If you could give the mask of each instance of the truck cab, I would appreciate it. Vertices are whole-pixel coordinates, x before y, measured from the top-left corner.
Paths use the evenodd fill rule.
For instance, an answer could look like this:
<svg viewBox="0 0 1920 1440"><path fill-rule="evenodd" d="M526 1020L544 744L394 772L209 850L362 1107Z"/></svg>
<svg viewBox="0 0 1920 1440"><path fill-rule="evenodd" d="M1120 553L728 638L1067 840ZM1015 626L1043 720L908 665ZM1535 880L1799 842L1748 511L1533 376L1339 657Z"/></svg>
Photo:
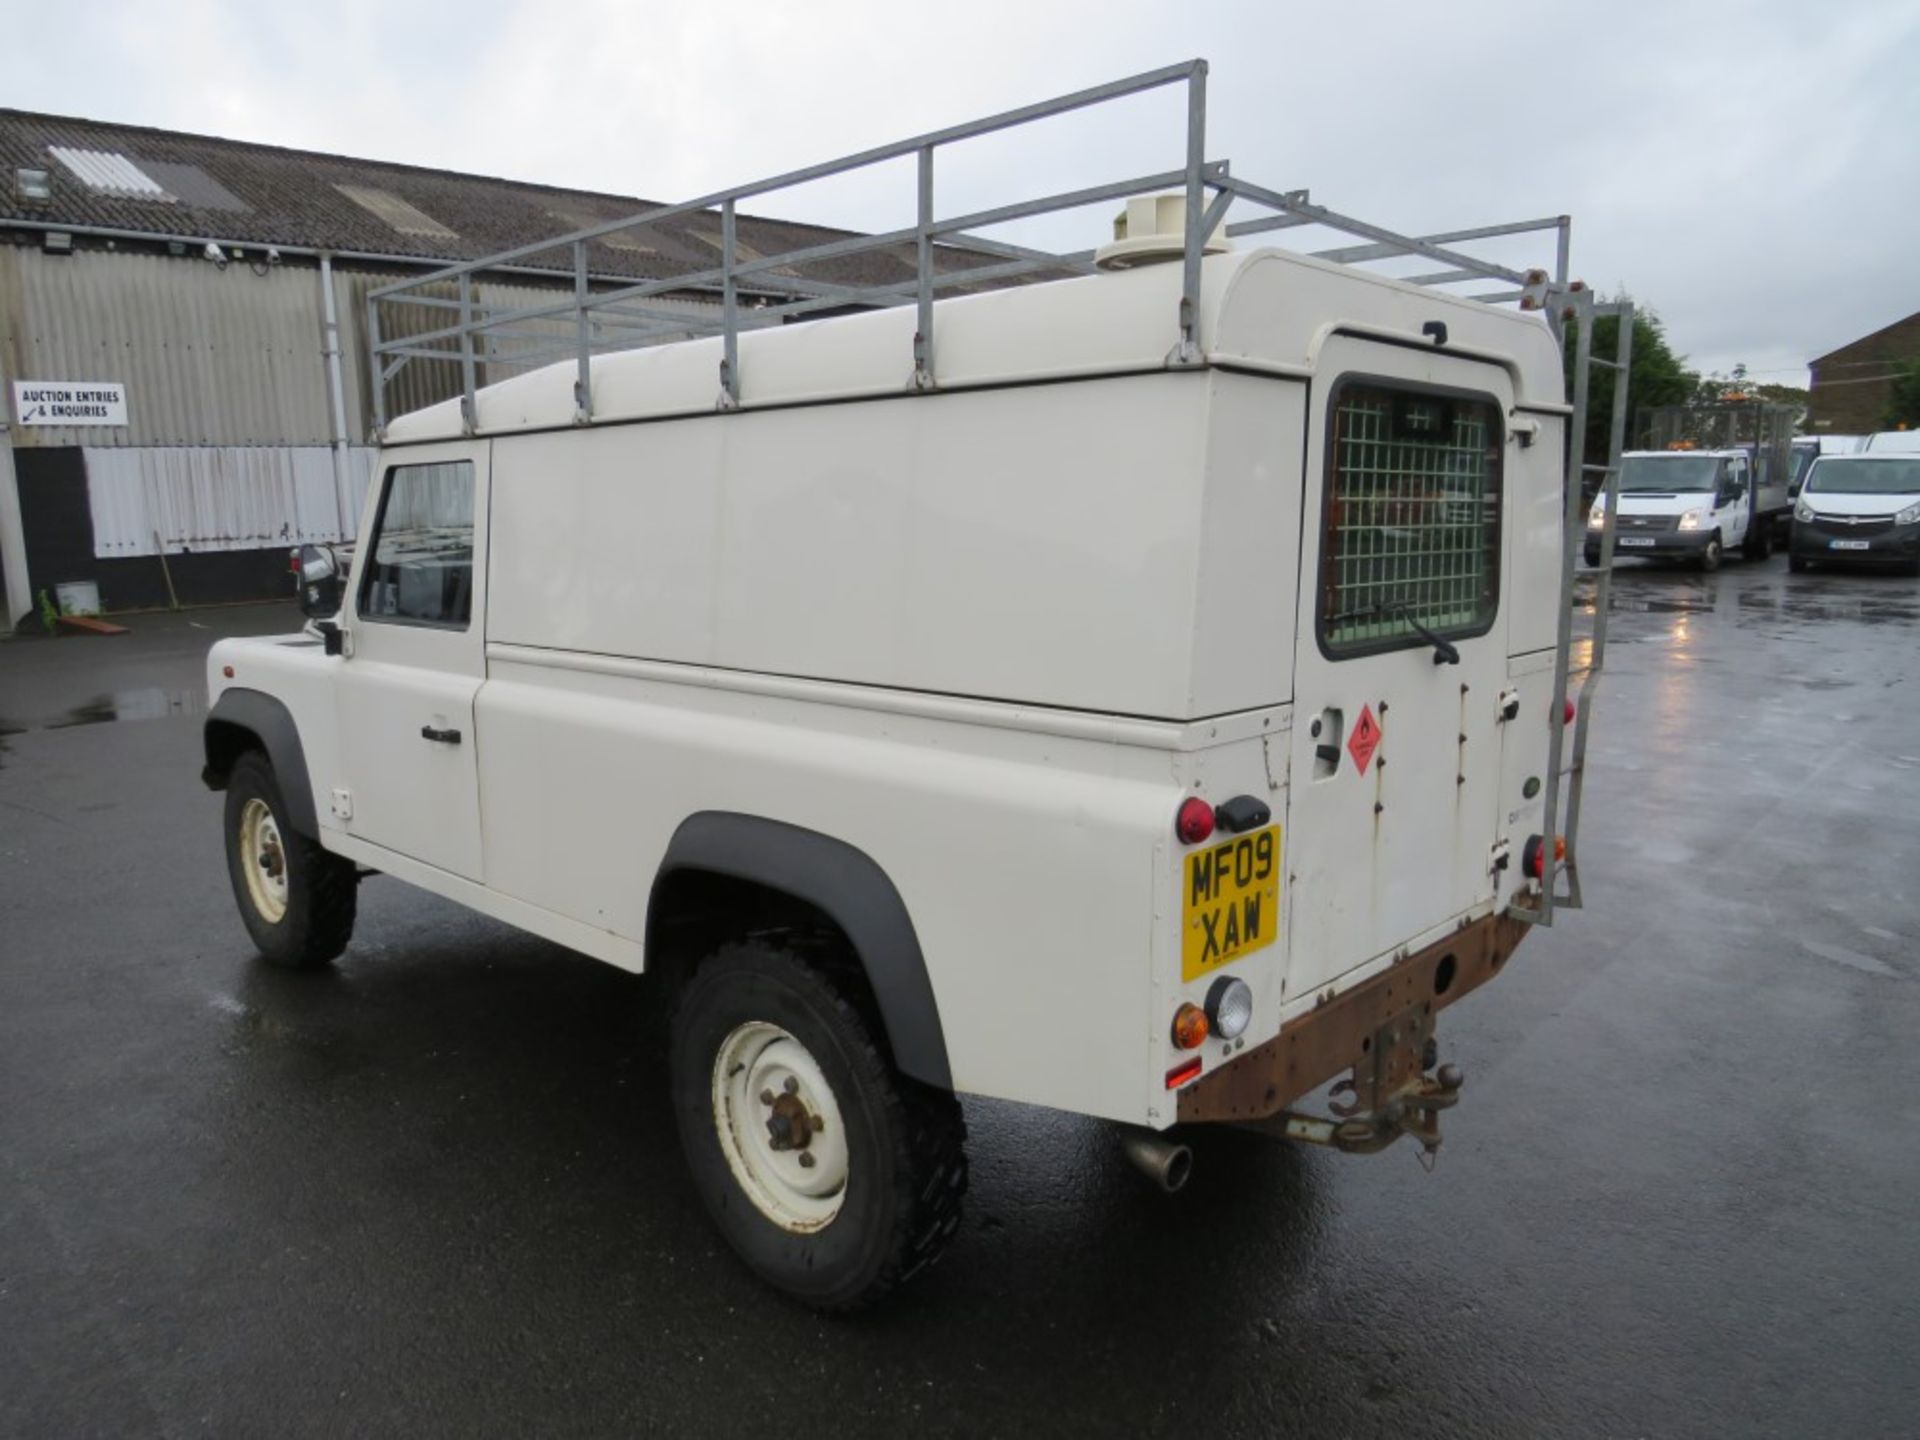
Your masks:
<svg viewBox="0 0 1920 1440"><path fill-rule="evenodd" d="M1771 549L1771 525L1757 515L1753 458L1744 448L1714 450L1634 451L1623 455L1619 483L1619 510L1615 526L1615 546L1624 553L1646 557L1687 561L1709 571L1716 569L1727 552L1737 547L1750 558L1763 558ZM1601 563L1606 510L1604 499L1597 498L1589 512L1584 554L1589 566Z"/></svg>

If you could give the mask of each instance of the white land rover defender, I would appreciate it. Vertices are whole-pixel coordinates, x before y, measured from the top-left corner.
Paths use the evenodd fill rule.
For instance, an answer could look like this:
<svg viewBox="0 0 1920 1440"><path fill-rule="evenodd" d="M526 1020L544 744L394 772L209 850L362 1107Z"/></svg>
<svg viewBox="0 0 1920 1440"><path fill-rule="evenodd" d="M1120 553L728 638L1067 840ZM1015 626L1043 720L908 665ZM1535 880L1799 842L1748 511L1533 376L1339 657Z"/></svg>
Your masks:
<svg viewBox="0 0 1920 1440"><path fill-rule="evenodd" d="M656 973L671 1002L671 1094L694 1182L727 1241L768 1281L822 1309L862 1304L932 1260L957 1226L966 1178L960 1093L1045 1105L1121 1123L1133 1157L1173 1188L1189 1162L1174 1125L1229 1122L1363 1152L1410 1133L1430 1149L1462 1078L1434 1057L1438 1013L1499 974L1530 925L1579 900L1570 839L1586 714L1569 699L1569 407L1554 327L1536 315L1222 237L1312 222L1490 278L1554 317L1605 310L1562 275L1508 271L1233 178L1189 137L1190 168L1100 188L1102 201L1186 186L1185 196L1134 201L1100 257L1048 255L971 234L999 220L1085 203L1089 192L941 221L931 208L932 155L949 141L1163 84L1203 85L1197 61L842 161L921 157L921 220L912 233L832 239L764 258L734 245L734 204L795 177L636 216L718 213L725 249L713 272L613 287L587 273L587 243L618 225L570 236L579 283L533 311L482 310L467 299L496 256L376 296L373 372L444 363L459 393L385 424L362 539L338 616L296 636L221 641L211 653L205 780L223 792L231 883L251 938L272 963L323 966L349 944L360 880L378 871L629 970ZM578 353L493 384L491 327L545 325ZM866 290L823 262L889 247L912 274ZM705 284L722 297L708 321L644 302ZM625 323L629 349L592 355L589 339ZM381 340L382 306L421 311ZM1327 1116L1298 1107L1342 1075ZM869 312L777 323L855 302ZM1222 227L1235 200L1259 218Z"/></svg>

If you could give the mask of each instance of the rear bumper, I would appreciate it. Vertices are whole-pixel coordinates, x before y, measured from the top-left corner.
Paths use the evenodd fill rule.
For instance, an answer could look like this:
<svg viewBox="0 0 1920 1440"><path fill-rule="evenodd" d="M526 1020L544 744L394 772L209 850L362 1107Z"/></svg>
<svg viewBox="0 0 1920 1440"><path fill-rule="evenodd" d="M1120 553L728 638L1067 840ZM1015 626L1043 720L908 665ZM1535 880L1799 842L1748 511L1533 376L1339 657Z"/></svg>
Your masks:
<svg viewBox="0 0 1920 1440"><path fill-rule="evenodd" d="M1277 1037L1203 1077L1179 1093L1177 1122L1252 1122L1269 1119L1348 1069L1374 1089L1416 1084L1421 1074L1417 1059L1408 1075L1376 1075L1376 1036L1394 1026L1421 1033L1430 1030L1433 1016L1495 977L1530 928L1525 922L1495 913L1472 923L1285 1025Z"/></svg>
<svg viewBox="0 0 1920 1440"><path fill-rule="evenodd" d="M1873 535L1858 537L1847 535L1843 527L1816 528L1805 523L1795 522L1790 541L1790 553L1796 558L1834 562L1873 564L1912 564L1920 555L1920 524L1894 527ZM1852 542L1836 548L1834 541Z"/></svg>

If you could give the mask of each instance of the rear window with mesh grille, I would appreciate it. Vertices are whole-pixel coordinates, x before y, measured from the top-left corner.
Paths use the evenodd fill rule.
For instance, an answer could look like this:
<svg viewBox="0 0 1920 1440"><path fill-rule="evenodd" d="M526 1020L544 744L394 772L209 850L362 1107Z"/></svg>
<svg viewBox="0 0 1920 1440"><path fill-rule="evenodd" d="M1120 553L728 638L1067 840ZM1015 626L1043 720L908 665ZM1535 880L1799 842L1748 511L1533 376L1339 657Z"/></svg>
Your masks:
<svg viewBox="0 0 1920 1440"><path fill-rule="evenodd" d="M1502 429L1499 408L1490 399L1355 379L1338 384L1331 403L1318 615L1320 646L1335 658L1427 644L1428 635L1458 639L1490 630L1499 599Z"/></svg>

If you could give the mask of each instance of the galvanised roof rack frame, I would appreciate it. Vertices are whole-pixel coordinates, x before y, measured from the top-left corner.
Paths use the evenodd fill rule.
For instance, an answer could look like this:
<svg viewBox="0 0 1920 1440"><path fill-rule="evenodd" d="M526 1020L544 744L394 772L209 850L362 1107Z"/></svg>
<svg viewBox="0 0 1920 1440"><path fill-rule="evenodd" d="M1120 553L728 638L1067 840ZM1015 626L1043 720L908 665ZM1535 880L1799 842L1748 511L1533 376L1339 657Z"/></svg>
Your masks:
<svg viewBox="0 0 1920 1440"><path fill-rule="evenodd" d="M1315 225L1362 241L1313 254L1352 266L1417 255L1441 268L1399 280L1424 287L1483 281L1499 286L1471 299L1541 311L1564 347L1570 322L1575 334L1565 539L1544 825L1547 846L1564 816L1567 856L1510 915L1549 925L1556 908L1582 905L1576 851L1591 703L1605 653L1618 479L1626 419L1626 386L1616 383L1607 465L1585 465L1584 449L1591 373L1597 365L1628 373L1633 306L1601 302L1568 274L1571 222L1565 215L1412 236L1314 204L1305 189L1278 191L1233 176L1228 161L1205 158L1207 61L1194 59L529 244L375 289L367 299L367 327L376 428L385 437L388 386L410 362L459 366L462 425L473 430L478 364L524 367L573 360L576 424L592 423L591 356L601 351L715 335L723 339L716 408L729 411L740 403L739 333L823 310L914 305L918 311L907 387L923 392L938 389L932 307L942 290L1094 272L1094 250L1056 253L988 238L975 232L1015 221L1179 188L1186 199L1181 297L1170 323L1169 367L1199 366L1198 313L1203 245L1239 203L1255 214L1223 227L1230 238ZM935 204L935 160L942 147L1175 85L1186 88L1184 166L967 213L941 216ZM737 234L738 207L745 201L909 156L917 160L916 222L912 227L809 244L767 256L742 249ZM720 227L718 266L639 282L589 271L587 244L680 217L715 217ZM1577 678L1572 668L1574 559L1584 528L1583 476L1601 471L1607 503L1590 650ZM564 249L570 254L571 296L534 306L482 306L475 293L481 276L528 272L531 260ZM913 278L875 284L803 276L798 266L913 247ZM1554 235L1553 268L1517 269L1459 250L1461 243L1540 233ZM382 316L410 309L451 323L383 340ZM716 313L684 312L644 302L718 290ZM1617 316L1619 343L1612 361L1592 354L1594 321ZM1569 756L1564 705L1575 677L1580 683ZM533 341L535 349L482 355L487 340Z"/></svg>
<svg viewBox="0 0 1920 1440"><path fill-rule="evenodd" d="M724 339L716 406L728 410L740 402L738 333L826 309L915 305L918 313L908 384L919 391L938 388L931 313L938 291L1094 271L1094 250L1058 254L983 237L973 232L1014 221L1179 188L1186 197L1182 292L1168 362L1174 366L1200 364L1196 333L1203 244L1238 201L1263 214L1224 226L1229 238L1315 224L1367 242L1317 254L1349 265L1416 255L1445 268L1406 279L1424 286L1483 279L1505 287L1472 298L1539 309L1566 286L1571 221L1565 215L1412 237L1311 203L1307 190L1276 191L1232 176L1228 162L1205 159L1207 61L1195 59L572 232L381 287L369 294L367 320L376 429L385 433L388 385L411 362L459 366L463 417L472 426L478 364L532 366L570 358L576 363L576 422L591 423L590 357L599 351L717 334ZM959 215L940 216L935 205L935 158L942 147L1170 86L1186 87L1185 166ZM736 232L738 206L751 199L910 156L917 160L917 222L911 227L817 243L767 256L742 250ZM587 244L680 217L716 217L720 225L719 265L635 283L589 272ZM563 249L571 253L572 296L534 306L481 306L475 294L476 279ZM796 267L913 246L913 279L871 285L801 276ZM1556 237L1553 269L1518 270L1454 249L1461 242L1552 231ZM717 314L684 313L644 302L691 292L719 293ZM401 335L398 310L424 310L447 324ZM532 341L540 348L505 355L480 353L487 338ZM553 322L571 322L571 333L557 340Z"/></svg>

